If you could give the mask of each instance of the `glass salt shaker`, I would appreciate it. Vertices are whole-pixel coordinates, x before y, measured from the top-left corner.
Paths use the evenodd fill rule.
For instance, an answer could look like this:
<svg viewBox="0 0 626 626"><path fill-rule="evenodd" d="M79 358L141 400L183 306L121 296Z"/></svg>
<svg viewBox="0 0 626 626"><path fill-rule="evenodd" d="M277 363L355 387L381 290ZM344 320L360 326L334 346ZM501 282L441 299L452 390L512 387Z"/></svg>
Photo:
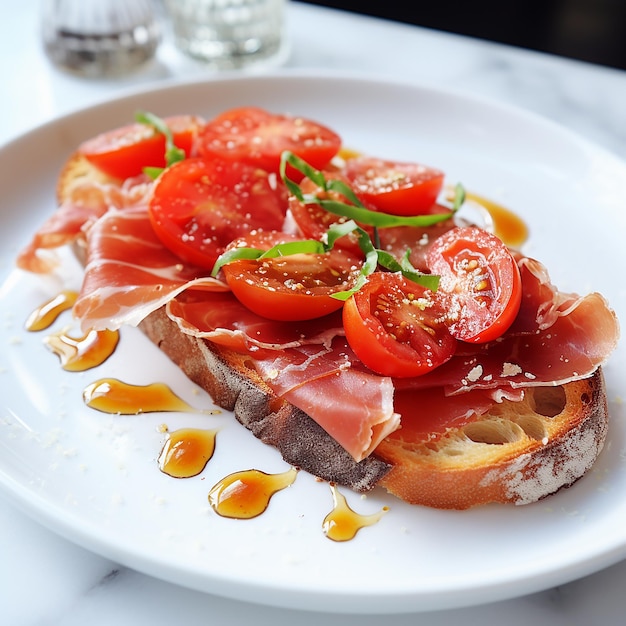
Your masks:
<svg viewBox="0 0 626 626"><path fill-rule="evenodd" d="M46 54L59 67L75 74L90 77L103 77L123 74L138 68L154 56L160 41L161 34L151 0L43 0L41 19L43 41Z"/></svg>

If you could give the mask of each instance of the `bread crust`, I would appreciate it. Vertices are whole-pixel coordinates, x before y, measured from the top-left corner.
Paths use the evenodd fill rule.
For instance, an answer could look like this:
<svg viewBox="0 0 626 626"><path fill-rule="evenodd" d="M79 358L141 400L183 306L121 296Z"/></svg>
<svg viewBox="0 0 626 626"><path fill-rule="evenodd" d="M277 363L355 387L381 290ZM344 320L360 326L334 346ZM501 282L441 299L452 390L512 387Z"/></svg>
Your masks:
<svg viewBox="0 0 626 626"><path fill-rule="evenodd" d="M85 182L91 184L95 183L102 184L118 184L119 182L99 170L79 153L75 152L66 160L57 179L56 196L58 204L62 204L64 200L68 198L74 188L79 185Z"/></svg>
<svg viewBox="0 0 626 626"><path fill-rule="evenodd" d="M573 484L589 470L604 446L608 428L608 411L603 373L599 368L591 377L551 388L541 387L528 389L522 402L505 401L493 411L460 428L451 428L437 441L403 441L401 430L386 439L377 449L377 454L392 465L391 471L381 479L381 485L398 497L411 503L446 509L463 509L494 502L522 505L535 502ZM555 402L559 412L552 415ZM557 399L547 403L547 395Z"/></svg>
<svg viewBox="0 0 626 626"><path fill-rule="evenodd" d="M140 325L142 331L193 381L208 392L216 404L234 413L239 422L265 443L276 447L287 462L325 480L363 493L379 486L408 503L443 509L464 509L493 502L523 504L534 502L576 482L594 463L604 444L608 426L608 413L603 374L599 368L591 377L556 387L529 388L522 402L502 401L489 414L478 417L461 428L450 428L445 432L421 441L404 439L402 428L385 439L371 456L358 463L315 422L302 411L275 396L249 363L250 357L217 347L209 342L183 333L162 308L148 316ZM420 418L416 416L403 416L403 420Z"/></svg>

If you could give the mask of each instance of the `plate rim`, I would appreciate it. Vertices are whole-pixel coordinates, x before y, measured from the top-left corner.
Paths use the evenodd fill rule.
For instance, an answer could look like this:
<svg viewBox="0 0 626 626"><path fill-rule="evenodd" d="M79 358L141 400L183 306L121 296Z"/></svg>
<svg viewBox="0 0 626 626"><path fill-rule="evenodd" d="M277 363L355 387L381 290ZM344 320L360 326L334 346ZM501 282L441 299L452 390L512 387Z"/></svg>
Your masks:
<svg viewBox="0 0 626 626"><path fill-rule="evenodd" d="M233 76L205 79L186 79L158 83L131 89L115 97L81 107L45 122L9 141L0 145L0 157L12 148L51 129L66 124L78 115L91 115L104 108L121 105L141 97L153 97L160 92L210 86L220 86L243 82L250 83L265 82L269 80L290 81L294 79L343 80L354 81L371 86L389 85L414 90L424 90L463 101L469 101L498 109L515 116L522 116L531 122L549 128L589 150L615 162L626 169L626 164L615 154L603 147L597 145L566 128L533 112L473 94L469 94L449 88L440 89L403 80L354 75L343 72L309 72L281 70L261 76ZM94 549L94 537L82 537L82 542L77 540L76 532L80 528L67 522L62 523L65 512L49 510L42 520L40 516L42 505L36 506L34 501L20 493L19 485L8 476L0 464L0 483L5 491L19 508L54 532L90 551L95 552L106 558L110 558L112 545L96 541L98 549ZM596 555L595 562L571 562L567 579L572 580L613 564L626 556L626 535L622 544L608 548L603 555ZM398 597L398 612L409 610L415 612L440 608L442 599L433 597L429 601L403 597L403 601ZM510 598L522 595L512 588L520 584L520 580L502 582L491 590L488 601ZM552 580L551 584L557 584L565 579L555 571L540 574L545 582L535 586L531 580L536 574L527 573L524 594L546 588L545 581ZM476 590L471 585L466 589L457 588L458 602L446 606L467 606L484 603L484 589L480 601L470 597ZM331 608L339 612L355 612L355 606L364 599L356 594L353 599L336 598ZM293 603L270 604L291 608L300 608L306 593L291 590ZM149 575L154 575L144 569L145 563L138 563L141 555L133 555L136 568ZM202 591L210 591L188 581L186 586ZM306 602L306 608L318 607L314 600ZM372 602L363 607L366 612L372 612ZM237 595L229 595L225 589L219 594L238 599ZM177 579L159 575L159 577L174 583ZM385 601L384 612L389 612L390 607ZM447 595L450 591L440 590L441 595ZM40 499L46 510L46 500ZM319 607L320 611L329 607Z"/></svg>

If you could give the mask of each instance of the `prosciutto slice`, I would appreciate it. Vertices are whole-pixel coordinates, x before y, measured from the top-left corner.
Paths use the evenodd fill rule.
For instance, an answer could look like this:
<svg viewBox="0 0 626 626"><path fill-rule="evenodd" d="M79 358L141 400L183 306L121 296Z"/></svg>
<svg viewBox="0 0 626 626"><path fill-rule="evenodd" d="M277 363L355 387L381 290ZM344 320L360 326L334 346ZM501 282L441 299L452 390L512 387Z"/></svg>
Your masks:
<svg viewBox="0 0 626 626"><path fill-rule="evenodd" d="M357 462L369 456L382 440L400 426L400 414L394 410L394 387L391 379L351 365L354 357L344 340L338 339L333 347L317 346L305 346L255 358L255 365L260 374L277 395L304 411L341 445Z"/></svg>
<svg viewBox="0 0 626 626"><path fill-rule="evenodd" d="M222 291L229 289L224 283L209 276L197 267L186 264L163 246L152 229L146 206L140 206L120 211L109 210L87 230L87 260L82 288L74 306L74 313L80 321L83 330L96 329L116 329L125 324L136 325L152 312L164 305L179 293L188 289L204 289Z"/></svg>
<svg viewBox="0 0 626 626"><path fill-rule="evenodd" d="M545 267L535 260L525 258L520 260L524 296L519 314L509 331L497 340L477 346L460 343L456 355L446 363L424 376L396 382L396 386L418 388L443 387L448 395L462 393L472 389L490 389L505 393L509 390L549 384L558 385L589 376L600 366L604 364L616 346L619 336L619 324L616 315L601 294L593 293L583 296L561 293L550 281Z"/></svg>
<svg viewBox="0 0 626 626"><path fill-rule="evenodd" d="M72 243L82 237L87 226L111 209L121 209L138 205L143 202L152 185L142 177L130 179L121 185L90 180L80 182L66 190L64 199L53 214L44 222L18 256L17 265L22 269L36 273L48 273L56 267L57 262L54 256L45 253Z"/></svg>
<svg viewBox="0 0 626 626"><path fill-rule="evenodd" d="M340 312L321 318L306 321L288 322L271 320L255 314L239 302L231 292L188 291L179 297L172 299L167 306L167 314L179 327L183 333L205 339L240 352L254 352L260 349L279 351L307 344L318 344L329 345L334 337L344 334Z"/></svg>
<svg viewBox="0 0 626 626"><path fill-rule="evenodd" d="M591 375L608 357L616 345L619 332L616 316L601 295L593 293L583 297L560 292L550 281L546 268L535 260L519 256L524 295L519 314L510 329L498 340L479 346L459 343L456 355L445 364L421 377L397 380L371 373L356 357L345 340L340 313L307 322L281 323L262 318L245 309L233 296L225 283L210 277L205 271L185 263L163 246L152 229L147 209L147 196L136 189L129 195L118 189L94 187L68 199L34 237L19 259L20 266L33 271L49 271L40 251L84 239L87 253L84 281L74 309L84 331L138 324L161 306L184 333L229 349L251 353L257 372L277 395L299 408L325 429L357 462L367 457L385 437L399 428L404 415L403 438L430 436L451 424L459 425L485 411L503 398L520 399L526 386L559 384ZM395 232L385 245L393 250Z"/></svg>

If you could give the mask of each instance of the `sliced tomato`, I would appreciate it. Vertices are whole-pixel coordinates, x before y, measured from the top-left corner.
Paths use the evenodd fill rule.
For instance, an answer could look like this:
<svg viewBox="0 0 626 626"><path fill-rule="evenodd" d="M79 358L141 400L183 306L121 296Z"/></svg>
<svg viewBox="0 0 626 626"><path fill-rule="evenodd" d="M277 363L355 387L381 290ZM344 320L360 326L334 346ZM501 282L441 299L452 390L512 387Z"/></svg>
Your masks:
<svg viewBox="0 0 626 626"><path fill-rule="evenodd" d="M318 318L342 308L343 302L330 296L336 292L349 289L353 286L361 265L351 256L338 249L325 254L297 254L259 260L238 260L223 266L222 271L235 297L250 310L266 318L283 321L298 321ZM298 241L297 237L283 233L262 233L241 238L232 243L231 248L241 246L268 249L279 243Z"/></svg>
<svg viewBox="0 0 626 626"><path fill-rule="evenodd" d="M135 123L103 133L81 144L78 150L87 160L104 173L115 178L124 179L139 175L145 167L162 167L166 166L165 155L165 136L146 124ZM188 115L166 117L164 121L171 130L175 145L184 151L187 157L192 155L196 139L200 130L204 125L204 120L200 117Z"/></svg>
<svg viewBox="0 0 626 626"><path fill-rule="evenodd" d="M448 219L426 227L400 226L379 229L378 233L380 244L380 248L388 252L398 260L402 259L408 249L410 252L409 259L414 268L424 272L429 271L426 261L426 256L431 245L439 236L456 226L454 219ZM453 218L453 210L438 204L434 204L425 214L438 214L447 213Z"/></svg>
<svg viewBox="0 0 626 626"><path fill-rule="evenodd" d="M289 206L294 222L304 237L319 240L323 238L330 226L336 223L345 221L345 218L329 212L316 203L304 203L293 196L289 197ZM319 199L334 199L343 202L347 202L345 198L339 193L324 191L307 177L300 183L300 188L303 193L310 196L315 196ZM360 257L362 254L356 234L351 233L337 240L334 246L345 250ZM326 179L338 179L350 186L349 181L340 173L336 171L323 172ZM361 227L373 237L373 228L364 225Z"/></svg>
<svg viewBox="0 0 626 626"><path fill-rule="evenodd" d="M442 321L442 311L438 300L431 291L406 279L397 273L376 272L369 277L367 284L346 301L343 311L343 321L347 341L358 357L368 368L382 375L402 378L422 375L444 363L454 354L457 343Z"/></svg>
<svg viewBox="0 0 626 626"><path fill-rule="evenodd" d="M317 169L323 169L339 151L342 138L329 128L307 118L272 113L258 107L242 107L226 111L208 122L203 131L199 145L199 155L213 155L223 158L252 164L278 174L281 155L287 149ZM288 175L295 180L300 180L302 175L289 167Z"/></svg>
<svg viewBox="0 0 626 626"><path fill-rule="evenodd" d="M481 343L493 340L502 335L513 322L520 308L522 293L521 277L518 266L508 249L500 239L484 230L476 227L459 227L451 230L437 238L428 251L427 262L430 271L441 276L439 293L448 310L447 316L451 334L459 340L475 343Z"/></svg>
<svg viewBox="0 0 626 626"><path fill-rule="evenodd" d="M287 208L287 192L282 184L277 184L275 177L260 169L246 164L216 159L191 158L176 163L162 173L155 185L149 207L149 213L152 225L157 235L166 247L186 261L211 270L217 258L232 240L255 229L279 230L283 225Z"/></svg>
<svg viewBox="0 0 626 626"><path fill-rule="evenodd" d="M438 169L415 163L399 162L364 156L347 160L344 171L357 193L381 211L387 213L406 216L423 214L429 211L438 198L444 182L444 173Z"/></svg>

